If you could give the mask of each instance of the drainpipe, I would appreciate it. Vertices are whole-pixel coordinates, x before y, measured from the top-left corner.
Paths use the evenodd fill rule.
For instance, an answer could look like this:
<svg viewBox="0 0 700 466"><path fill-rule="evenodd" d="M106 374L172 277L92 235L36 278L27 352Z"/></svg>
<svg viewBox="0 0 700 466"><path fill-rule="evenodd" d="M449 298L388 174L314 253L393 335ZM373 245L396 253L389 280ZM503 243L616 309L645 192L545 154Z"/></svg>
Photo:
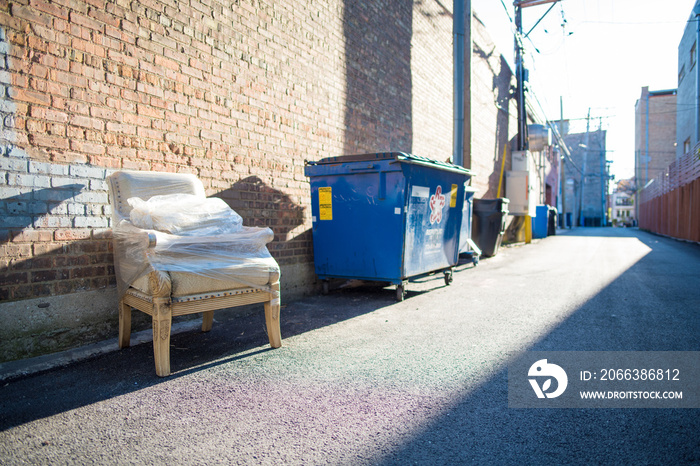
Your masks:
<svg viewBox="0 0 700 466"><path fill-rule="evenodd" d="M471 63L472 52L471 21L472 12L471 7L471 0L453 0L453 52L454 76L453 85L454 100L453 163L470 169L471 165Z"/></svg>

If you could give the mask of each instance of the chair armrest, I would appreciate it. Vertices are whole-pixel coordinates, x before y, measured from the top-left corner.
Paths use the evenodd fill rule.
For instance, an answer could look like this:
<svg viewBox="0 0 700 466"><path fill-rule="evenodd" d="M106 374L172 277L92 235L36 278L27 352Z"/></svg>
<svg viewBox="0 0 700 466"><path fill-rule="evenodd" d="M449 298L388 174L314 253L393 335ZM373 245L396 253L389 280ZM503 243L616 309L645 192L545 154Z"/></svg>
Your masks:
<svg viewBox="0 0 700 466"><path fill-rule="evenodd" d="M116 275L119 295L122 296L135 281L142 277L148 276L148 293L155 297L162 297L169 296L171 289L171 278L167 272L156 270L152 264L149 255L154 252L158 244L158 232L142 229L135 226L128 221L122 219L113 229L114 258Z"/></svg>

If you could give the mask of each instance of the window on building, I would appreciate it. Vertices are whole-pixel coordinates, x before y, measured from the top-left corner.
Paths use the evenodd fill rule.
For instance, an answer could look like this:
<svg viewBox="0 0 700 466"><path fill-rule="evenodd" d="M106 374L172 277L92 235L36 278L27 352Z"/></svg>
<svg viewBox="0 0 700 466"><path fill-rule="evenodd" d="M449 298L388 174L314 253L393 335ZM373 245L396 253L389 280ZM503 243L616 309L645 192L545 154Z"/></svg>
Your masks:
<svg viewBox="0 0 700 466"><path fill-rule="evenodd" d="M689 138L685 140L683 144L683 153L686 154L690 152L690 138Z"/></svg>
<svg viewBox="0 0 700 466"><path fill-rule="evenodd" d="M690 64L691 70L694 65L695 65L696 59L696 43L693 43L690 50Z"/></svg>
<svg viewBox="0 0 700 466"><path fill-rule="evenodd" d="M682 81L685 75L685 65L683 65L680 70L678 76L678 83L679 85Z"/></svg>

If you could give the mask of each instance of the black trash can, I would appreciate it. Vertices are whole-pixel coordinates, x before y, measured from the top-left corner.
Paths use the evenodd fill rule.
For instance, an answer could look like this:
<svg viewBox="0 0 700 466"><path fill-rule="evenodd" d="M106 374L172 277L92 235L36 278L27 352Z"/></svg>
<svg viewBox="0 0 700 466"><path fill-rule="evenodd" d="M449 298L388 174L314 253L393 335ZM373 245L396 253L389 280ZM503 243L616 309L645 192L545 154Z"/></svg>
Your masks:
<svg viewBox="0 0 700 466"><path fill-rule="evenodd" d="M558 215L557 207L549 206L549 210L547 236L556 235Z"/></svg>
<svg viewBox="0 0 700 466"><path fill-rule="evenodd" d="M474 212L472 234L472 238L482 251L482 255L488 257L496 255L500 246L506 225L506 218L508 214L508 209L509 199L505 198L500 198L496 199L474 199Z"/></svg>

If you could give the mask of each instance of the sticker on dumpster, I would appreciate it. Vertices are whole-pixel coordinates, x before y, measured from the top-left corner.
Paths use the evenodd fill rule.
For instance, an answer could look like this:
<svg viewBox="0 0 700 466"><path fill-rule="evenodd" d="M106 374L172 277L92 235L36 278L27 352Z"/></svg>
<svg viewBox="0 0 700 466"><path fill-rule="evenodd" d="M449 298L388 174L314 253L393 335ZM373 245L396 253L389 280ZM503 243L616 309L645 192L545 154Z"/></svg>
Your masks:
<svg viewBox="0 0 700 466"><path fill-rule="evenodd" d="M428 198L430 194L430 188L426 187L418 186L413 186L411 192L411 197L426 198Z"/></svg>
<svg viewBox="0 0 700 466"><path fill-rule="evenodd" d="M430 224L440 223L442 219L442 212L445 205L445 197L442 193L442 189L440 185L438 185L435 193L430 198L429 206L431 211L430 218Z"/></svg>
<svg viewBox="0 0 700 466"><path fill-rule="evenodd" d="M320 220L332 220L332 187L322 187L318 189L319 197L319 214Z"/></svg>
<svg viewBox="0 0 700 466"><path fill-rule="evenodd" d="M454 208L456 207L458 191L458 186L457 184L453 184L451 185L450 198L450 208Z"/></svg>

